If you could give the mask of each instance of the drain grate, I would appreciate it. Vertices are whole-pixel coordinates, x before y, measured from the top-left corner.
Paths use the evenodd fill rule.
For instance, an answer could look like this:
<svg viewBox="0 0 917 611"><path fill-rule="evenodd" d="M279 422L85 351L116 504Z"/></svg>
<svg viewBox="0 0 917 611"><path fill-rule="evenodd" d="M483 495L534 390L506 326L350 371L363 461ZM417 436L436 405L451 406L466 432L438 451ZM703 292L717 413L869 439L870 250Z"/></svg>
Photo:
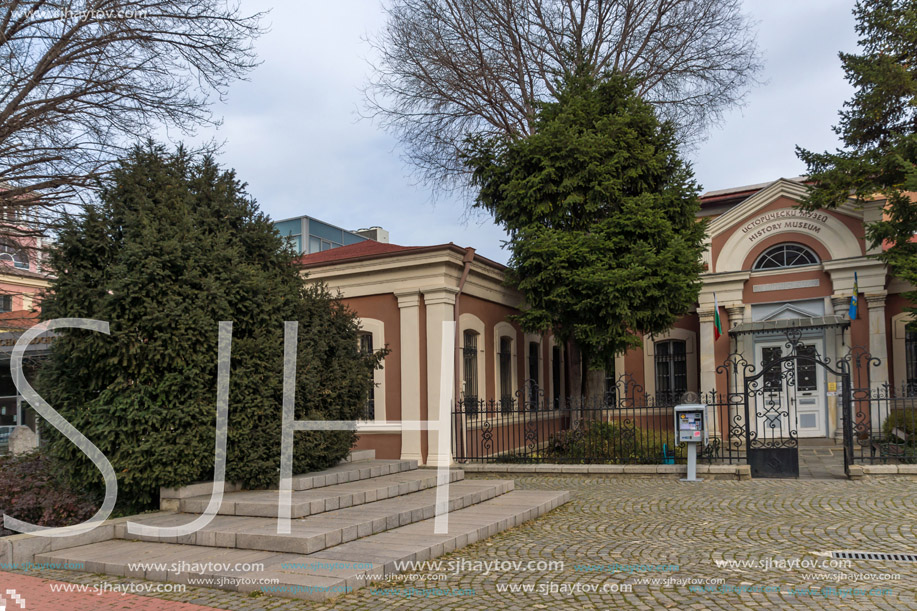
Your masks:
<svg viewBox="0 0 917 611"><path fill-rule="evenodd" d="M861 560L892 561L901 562L917 562L917 554L884 553L876 552L841 551L833 551L830 556L834 559Z"/></svg>

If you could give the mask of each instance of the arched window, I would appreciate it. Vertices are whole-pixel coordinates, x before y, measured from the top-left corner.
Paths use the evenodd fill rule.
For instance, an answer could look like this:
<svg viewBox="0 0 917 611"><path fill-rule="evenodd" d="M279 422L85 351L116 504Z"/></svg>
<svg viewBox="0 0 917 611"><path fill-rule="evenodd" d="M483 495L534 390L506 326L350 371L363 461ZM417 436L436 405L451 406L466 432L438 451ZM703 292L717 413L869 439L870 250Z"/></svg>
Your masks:
<svg viewBox="0 0 917 611"><path fill-rule="evenodd" d="M27 253L22 249L6 242L0 242L0 260L12 263L16 268L25 269L29 269L29 259Z"/></svg>
<svg viewBox="0 0 917 611"><path fill-rule="evenodd" d="M762 253L755 262L752 268L754 270L763 270L785 268L803 266L817 264L820 262L818 257L813 251L806 247L798 244L788 243L784 243L769 248Z"/></svg>

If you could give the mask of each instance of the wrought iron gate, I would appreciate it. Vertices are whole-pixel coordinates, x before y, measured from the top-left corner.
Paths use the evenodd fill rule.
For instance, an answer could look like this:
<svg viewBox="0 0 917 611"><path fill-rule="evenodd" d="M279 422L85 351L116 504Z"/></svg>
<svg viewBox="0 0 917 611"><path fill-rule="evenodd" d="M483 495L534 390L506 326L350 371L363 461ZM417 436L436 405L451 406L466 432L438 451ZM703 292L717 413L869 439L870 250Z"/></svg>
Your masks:
<svg viewBox="0 0 917 611"><path fill-rule="evenodd" d="M850 376L844 360L834 368L829 359L819 354L814 343L807 343L798 329L789 329L786 335L785 354L780 350L781 356L764 360L760 371L745 377L744 386L746 441L746 454L752 477L791 478L799 476L799 405L820 388L816 380L826 372L836 376L839 388L838 397L844 423L845 449L845 470L849 470L848 448L850 436Z"/></svg>

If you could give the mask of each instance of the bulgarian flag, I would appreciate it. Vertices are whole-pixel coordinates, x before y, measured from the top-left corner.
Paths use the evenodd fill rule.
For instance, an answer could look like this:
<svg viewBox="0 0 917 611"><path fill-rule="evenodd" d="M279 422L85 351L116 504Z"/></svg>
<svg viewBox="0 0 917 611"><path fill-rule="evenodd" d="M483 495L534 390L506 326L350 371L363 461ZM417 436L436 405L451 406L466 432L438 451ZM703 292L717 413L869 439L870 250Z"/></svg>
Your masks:
<svg viewBox="0 0 917 611"><path fill-rule="evenodd" d="M723 332L716 294L714 292L714 340L719 339Z"/></svg>

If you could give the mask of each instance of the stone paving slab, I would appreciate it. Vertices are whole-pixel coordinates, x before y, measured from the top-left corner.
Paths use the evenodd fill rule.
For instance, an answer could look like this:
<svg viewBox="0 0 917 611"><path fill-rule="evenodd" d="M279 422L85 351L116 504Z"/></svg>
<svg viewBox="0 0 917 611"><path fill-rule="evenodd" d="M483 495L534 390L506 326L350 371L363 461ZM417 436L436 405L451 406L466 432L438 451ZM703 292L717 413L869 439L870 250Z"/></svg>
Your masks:
<svg viewBox="0 0 917 611"><path fill-rule="evenodd" d="M225 549L175 544L134 541L111 541L39 555L35 562L80 564L86 572L183 584L198 584L203 580L229 590L241 592L262 592L267 579L270 583L270 592L277 597L325 600L363 587L397 572L396 563L425 561L453 551L550 511L570 499L569 492L520 491L511 492L450 514L448 533L435 534L435 517L308 555L276 553L243 549ZM256 571L231 568L253 563L261 565Z"/></svg>
<svg viewBox="0 0 917 611"><path fill-rule="evenodd" d="M820 480L770 480L685 482L635 479L623 480L607 476L528 474L515 477L515 490L572 490L572 500L549 514L437 558L444 563L470 564L499 561L560 562L562 566L521 569L504 565L487 571L471 568L459 570L424 568L396 575L330 601L318 602L189 586L185 592L149 594L156 601L196 602L231 611L420 611L435 608L442 611L557 609L608 609L750 611L796 609L917 611L917 563L856 560L847 568L765 568L770 561L823 562L831 549L917 553L917 484L906 479ZM46 568L34 571L34 575L88 585L99 583L150 585L149 581ZM537 588L595 586L597 591L541 593ZM723 561L756 563L760 566L718 566ZM508 586L536 588L529 592L508 592ZM889 581L867 580L868 576L895 577ZM871 588L888 589L889 593L867 594ZM465 475L470 481L488 475ZM604 586L620 588L614 592L602 591ZM668 565L667 571L645 569Z"/></svg>
<svg viewBox="0 0 917 611"><path fill-rule="evenodd" d="M298 518L377 501L436 487L438 477L436 471L420 470L411 470L388 475L381 475L341 484L292 492L291 517ZM253 490L225 494L217 514L258 517L278 517L278 490ZM179 508L181 512L201 514L205 511L210 501L209 495L181 499ZM450 483L454 483L464 479L464 473L459 469L451 469L448 475Z"/></svg>

